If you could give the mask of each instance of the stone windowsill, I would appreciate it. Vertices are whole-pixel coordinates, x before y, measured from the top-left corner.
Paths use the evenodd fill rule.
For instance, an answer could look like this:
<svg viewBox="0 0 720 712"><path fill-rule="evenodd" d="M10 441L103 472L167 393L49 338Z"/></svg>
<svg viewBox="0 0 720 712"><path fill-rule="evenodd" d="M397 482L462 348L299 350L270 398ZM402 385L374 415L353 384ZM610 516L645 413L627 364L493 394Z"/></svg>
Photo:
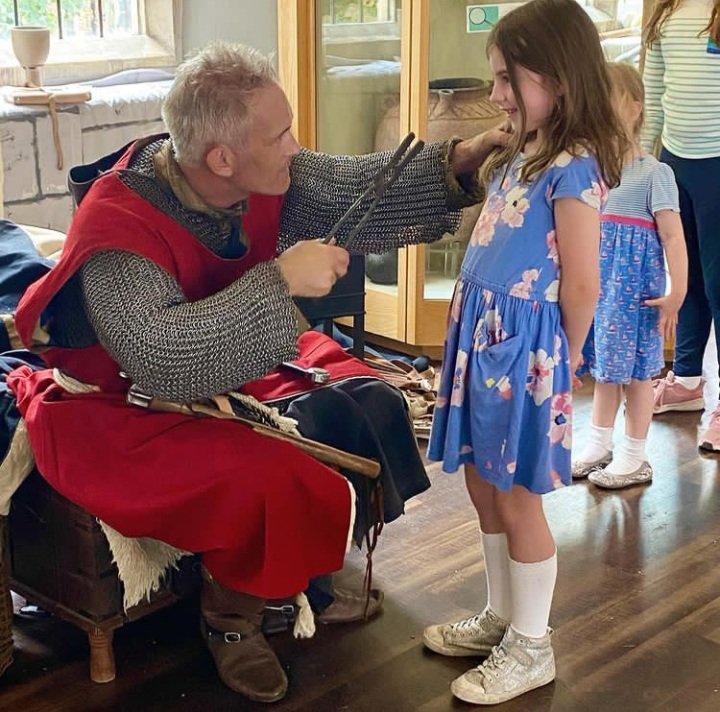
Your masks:
<svg viewBox="0 0 720 712"><path fill-rule="evenodd" d="M147 117L147 110L141 108L151 103L154 109L161 104L170 86L170 80L154 81L104 87L87 87L91 92L91 99L81 104L65 104L58 106L58 111L77 113L87 116L87 120L83 120L83 128L93 124L97 126L111 124L135 122ZM10 87L1 87L0 91L4 99L0 103L0 120L20 120L49 112L46 105L16 105L4 100L5 93ZM132 111L134 105L140 111Z"/></svg>

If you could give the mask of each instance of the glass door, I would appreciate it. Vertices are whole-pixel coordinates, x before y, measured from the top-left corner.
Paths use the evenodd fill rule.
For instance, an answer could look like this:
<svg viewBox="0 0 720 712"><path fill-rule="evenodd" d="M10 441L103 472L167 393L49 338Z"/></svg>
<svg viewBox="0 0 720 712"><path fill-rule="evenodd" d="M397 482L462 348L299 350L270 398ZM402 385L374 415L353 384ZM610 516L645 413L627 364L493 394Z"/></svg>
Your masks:
<svg viewBox="0 0 720 712"><path fill-rule="evenodd" d="M489 99L492 84L489 66L485 55L486 41L494 19L519 3L494 4L471 2L464 0L419 0L419 13L413 27L413 44L419 44L416 53L421 59L412 85L411 120L414 130L427 141L445 141L453 137L468 138L497 124L503 119L502 114ZM408 282L410 308L407 327L408 342L428 347L441 345L443 341L448 306L472 229L480 211L480 205L464 210L459 229L454 234L447 233L438 242L414 249L409 257Z"/></svg>
<svg viewBox="0 0 720 712"><path fill-rule="evenodd" d="M361 154L394 148L407 131L407 119L402 120L401 95L403 70L402 29L403 3L399 0L316 0L315 5L315 74L316 150L333 154ZM366 331L404 342L405 333L406 294L401 263L405 258L404 251L395 249L384 254L367 256L365 261L366 281Z"/></svg>
<svg viewBox="0 0 720 712"><path fill-rule="evenodd" d="M460 0L418 0L412 34L414 54L421 57L420 67L413 75L411 106L411 125L418 134L430 141L442 141L454 136L467 138L498 123L504 116L489 100L492 79L486 54L487 37L498 19L522 3ZM407 339L409 343L430 346L441 344L444 336L445 316L467 244L480 208L474 207L464 211L460 228L453 234L446 234L439 242L412 250L408 262L408 306ZM607 58L612 61L627 61L637 65L640 59L640 31L644 0L578 0L597 26Z"/></svg>

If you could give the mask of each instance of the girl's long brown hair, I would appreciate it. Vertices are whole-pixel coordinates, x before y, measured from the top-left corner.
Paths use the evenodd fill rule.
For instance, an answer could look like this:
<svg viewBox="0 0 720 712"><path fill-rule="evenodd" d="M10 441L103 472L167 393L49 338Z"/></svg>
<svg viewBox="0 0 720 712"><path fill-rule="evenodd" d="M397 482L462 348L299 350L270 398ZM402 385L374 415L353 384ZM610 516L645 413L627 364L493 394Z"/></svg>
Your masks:
<svg viewBox="0 0 720 712"><path fill-rule="evenodd" d="M678 7L680 0L656 0L655 4L643 34L643 42L647 48L661 37L664 24L667 20ZM711 13L708 24L701 32L708 32L709 36L717 43L720 43L720 0L714 0L714 4Z"/></svg>
<svg viewBox="0 0 720 712"><path fill-rule="evenodd" d="M576 0L532 0L501 18L489 35L487 52L494 47L501 53L505 61L510 83L521 115L521 126L508 147L497 150L486 162L480 175L486 183L497 170L509 165L522 149L528 137L526 127L527 113L518 88L517 67L521 66L543 77L559 90L557 104L543 132L545 140L542 146L522 167L521 180L528 182L548 168L562 151L575 152L583 148L595 155L602 177L610 188L619 184L624 155L628 147L624 132L611 104L611 86L597 31L589 17Z"/></svg>

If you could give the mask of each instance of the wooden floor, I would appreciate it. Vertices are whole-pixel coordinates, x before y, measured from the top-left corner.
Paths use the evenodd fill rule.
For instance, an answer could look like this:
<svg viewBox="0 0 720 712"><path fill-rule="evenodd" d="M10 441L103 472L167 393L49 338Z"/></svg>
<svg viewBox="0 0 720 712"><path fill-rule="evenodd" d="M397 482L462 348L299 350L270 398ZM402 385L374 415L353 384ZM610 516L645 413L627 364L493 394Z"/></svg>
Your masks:
<svg viewBox="0 0 720 712"><path fill-rule="evenodd" d="M546 510L559 547L559 574L552 617L558 674L556 682L497 708L505 712L717 712L720 708L720 478L717 461L700 456L695 445L701 414L672 414L657 418L652 428L650 456L656 473L652 485L618 493L605 493L584 482L546 496ZM376 583L386 590L385 612L371 624L321 628L313 641L295 641L286 633L270 639L289 671L290 691L286 700L271 707L276 711L349 712L443 712L470 708L450 696L449 682L469 667L470 660L443 658L423 650L420 634L425 624L465 617L485 604L484 576L476 522L460 477L444 475L431 465L432 489L410 503L406 516L386 528L375 558ZM117 680L100 686L88 681L85 634L57 620L15 620L16 662L0 681L0 709L21 712L105 710L172 712L268 709L243 700L222 686L198 636L196 603L190 601L125 627L116 634ZM576 438L580 441L589 420L590 389L586 386L576 400ZM361 556L353 556L343 575L359 580L364 562ZM709 405L717 397L716 382L705 392Z"/></svg>

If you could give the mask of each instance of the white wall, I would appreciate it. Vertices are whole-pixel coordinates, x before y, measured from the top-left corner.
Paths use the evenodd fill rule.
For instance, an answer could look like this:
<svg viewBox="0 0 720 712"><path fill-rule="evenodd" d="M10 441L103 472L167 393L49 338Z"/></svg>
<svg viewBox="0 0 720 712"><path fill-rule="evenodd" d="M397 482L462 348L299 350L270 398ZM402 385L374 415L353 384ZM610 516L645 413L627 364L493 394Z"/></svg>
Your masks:
<svg viewBox="0 0 720 712"><path fill-rule="evenodd" d="M267 54L277 52L277 0L185 0L183 6L183 52L186 54L216 39L248 44Z"/></svg>

